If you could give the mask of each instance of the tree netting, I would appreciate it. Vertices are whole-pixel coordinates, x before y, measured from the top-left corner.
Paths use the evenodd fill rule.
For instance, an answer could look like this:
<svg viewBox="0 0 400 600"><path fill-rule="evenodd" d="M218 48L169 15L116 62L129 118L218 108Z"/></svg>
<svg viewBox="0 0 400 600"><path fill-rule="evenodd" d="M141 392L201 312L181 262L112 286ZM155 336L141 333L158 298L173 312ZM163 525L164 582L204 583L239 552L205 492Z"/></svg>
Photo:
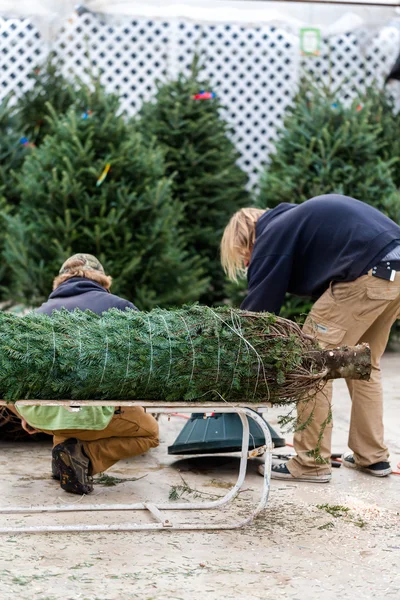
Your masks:
<svg viewBox="0 0 400 600"><path fill-rule="evenodd" d="M225 308L214 309L196 305L191 307L175 310L156 309L148 313L128 310L124 312L113 309L99 316L88 311L54 312L52 317L34 312L22 317L0 312L0 397L10 401L26 399L104 399L121 400L210 401L268 402L282 404L296 402L322 388L328 377L345 376L363 377L370 366L363 353L363 366L348 370L349 357L343 359L343 348L340 354L346 373L328 363L336 358L335 351L324 352L315 340L304 334L296 324L267 313L251 313ZM350 352L350 363L356 361L356 353Z"/></svg>

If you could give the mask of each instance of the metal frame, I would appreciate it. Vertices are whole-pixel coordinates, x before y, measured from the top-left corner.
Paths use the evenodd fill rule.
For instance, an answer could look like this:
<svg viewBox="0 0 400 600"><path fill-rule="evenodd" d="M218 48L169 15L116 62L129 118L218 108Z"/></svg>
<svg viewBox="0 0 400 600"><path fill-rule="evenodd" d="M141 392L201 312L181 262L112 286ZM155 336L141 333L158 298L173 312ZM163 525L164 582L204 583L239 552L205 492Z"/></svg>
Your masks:
<svg viewBox="0 0 400 600"><path fill-rule="evenodd" d="M0 534L31 533L81 532L90 531L100 532L109 531L170 530L220 530L240 528L250 523L266 506L269 494L272 457L272 445L271 434L265 421L258 413L237 403L221 406L214 404L186 403L182 406L175 403L124 401L107 401L107 406L142 406L154 412L168 414L175 412L188 413L202 413L213 412L238 414L243 424L242 446L238 479L236 483L224 497L215 501L182 503L157 503L145 502L133 504L90 504L86 505L72 504L57 506L41 506L0 508L0 514L25 514L44 513L147 510L157 522L148 524L132 523L117 525L75 525L10 527L0 528ZM249 437L249 425L247 417L253 419L261 428L265 436L265 471L260 499L258 504L246 519L232 522L220 521L216 523L177 523L166 516L163 511L211 510L220 508L233 500L238 494L244 482L249 458L259 455L259 450L248 451ZM23 405L62 405L78 409L85 404L96 405L105 405L105 401L66 401L26 400L17 403ZM5 401L0 401L0 405L6 405Z"/></svg>

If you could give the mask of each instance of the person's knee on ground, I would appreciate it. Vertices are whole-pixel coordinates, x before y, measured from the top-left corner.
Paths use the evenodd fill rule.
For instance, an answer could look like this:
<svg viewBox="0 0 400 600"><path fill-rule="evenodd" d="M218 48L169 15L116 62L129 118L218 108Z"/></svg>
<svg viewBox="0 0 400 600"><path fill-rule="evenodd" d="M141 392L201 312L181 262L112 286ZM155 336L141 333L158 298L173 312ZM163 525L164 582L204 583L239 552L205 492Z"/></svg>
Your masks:
<svg viewBox="0 0 400 600"><path fill-rule="evenodd" d="M134 423L127 420L119 420L115 418L112 423L103 431L92 431L58 432L54 437L54 445L52 455L52 478L60 481L61 488L68 492L79 494L89 494L93 489L92 479L94 475L104 472L121 459L127 459L142 454L159 445L159 426L155 418L141 410L129 411L128 416L139 416L140 425L136 423L136 432L133 427L130 435L123 429ZM97 439L90 440L91 436Z"/></svg>
<svg viewBox="0 0 400 600"><path fill-rule="evenodd" d="M116 415L105 431L108 435L101 439L83 441L83 447L86 454L90 457L92 472L93 475L107 470L114 464L120 460L127 459L143 454L159 445L159 425L155 418L138 407L131 407L137 410L128 410L124 409L120 416Z"/></svg>

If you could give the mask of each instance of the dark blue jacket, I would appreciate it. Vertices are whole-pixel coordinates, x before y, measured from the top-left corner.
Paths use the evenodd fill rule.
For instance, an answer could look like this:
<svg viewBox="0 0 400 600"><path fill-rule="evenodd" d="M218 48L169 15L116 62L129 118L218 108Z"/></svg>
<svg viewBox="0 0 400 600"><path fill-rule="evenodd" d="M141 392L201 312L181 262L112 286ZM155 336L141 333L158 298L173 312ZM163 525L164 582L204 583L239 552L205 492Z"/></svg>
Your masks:
<svg viewBox="0 0 400 600"><path fill-rule="evenodd" d="M71 311L77 308L83 311L89 310L97 314L101 314L106 311L112 308L116 308L122 310L128 308L137 310L135 306L130 302L108 292L106 289L96 282L86 278L75 277L66 281L60 285L50 294L49 299L38 308L36 312L44 313L50 315L55 310L65 309Z"/></svg>
<svg viewBox="0 0 400 600"><path fill-rule="evenodd" d="M315 299L322 295L332 281L352 281L364 274L393 248L400 244L400 227L373 207L353 198L332 194L313 198L299 205L283 203L261 216L256 225L256 238L248 271L249 292L241 307L245 310L274 312L278 314L283 303L286 292Z"/></svg>

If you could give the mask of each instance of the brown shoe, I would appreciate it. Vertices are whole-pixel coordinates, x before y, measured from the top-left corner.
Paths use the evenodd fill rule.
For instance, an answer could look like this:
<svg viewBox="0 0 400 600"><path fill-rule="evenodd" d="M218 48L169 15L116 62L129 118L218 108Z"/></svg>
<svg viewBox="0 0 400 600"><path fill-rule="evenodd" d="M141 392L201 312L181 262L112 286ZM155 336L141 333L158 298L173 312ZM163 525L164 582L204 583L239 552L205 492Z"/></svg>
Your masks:
<svg viewBox="0 0 400 600"><path fill-rule="evenodd" d="M70 493L82 495L91 493L93 489L92 477L89 474L90 460L84 452L82 442L74 438L70 438L54 447L52 453L55 469L57 469L60 475L60 485L62 489Z"/></svg>

